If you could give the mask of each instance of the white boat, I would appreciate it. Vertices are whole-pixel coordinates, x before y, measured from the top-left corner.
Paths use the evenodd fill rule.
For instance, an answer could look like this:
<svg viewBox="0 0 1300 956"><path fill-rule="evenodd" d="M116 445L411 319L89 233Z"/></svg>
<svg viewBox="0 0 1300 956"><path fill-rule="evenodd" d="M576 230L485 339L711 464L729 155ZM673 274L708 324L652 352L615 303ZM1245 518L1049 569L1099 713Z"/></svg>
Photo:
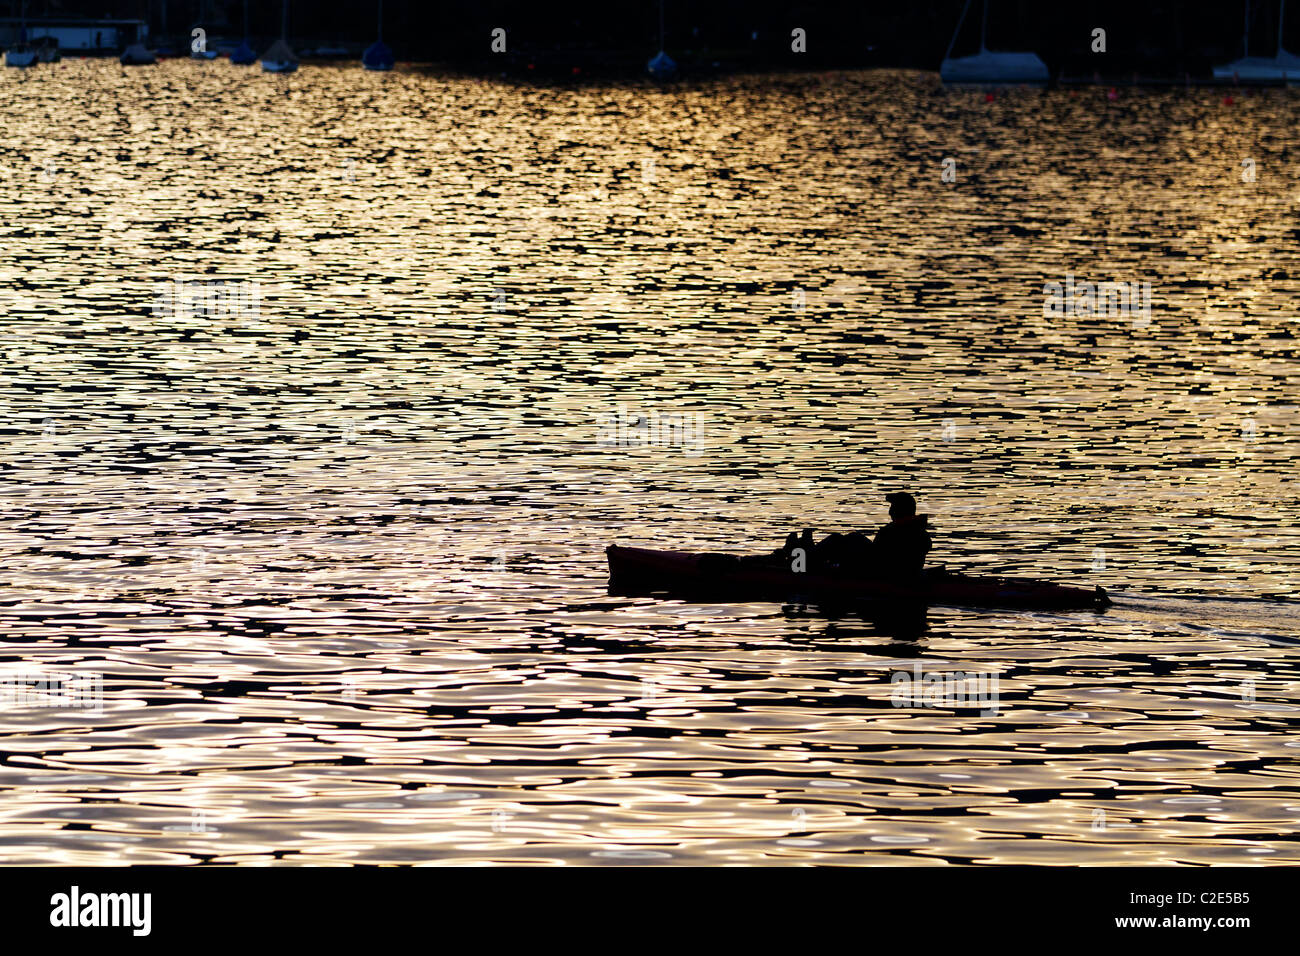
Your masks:
<svg viewBox="0 0 1300 956"><path fill-rule="evenodd" d="M25 15L26 11L26 4L24 0L21 9L21 17L17 43L4 53L5 66L9 67L24 68L32 66L38 59L38 51L26 42L27 34Z"/></svg>
<svg viewBox="0 0 1300 956"><path fill-rule="evenodd" d="M1300 58L1284 49L1282 41L1286 2L1281 0L1279 14L1276 54L1272 57L1249 56L1250 17L1250 2L1246 1L1245 31L1243 38L1243 57L1230 63L1214 67L1213 75L1216 80L1252 84L1300 83Z"/></svg>
<svg viewBox="0 0 1300 956"><path fill-rule="evenodd" d="M940 69L941 81L950 84L1025 84L1046 83L1049 78L1047 65L1033 52L989 51L986 44L988 0L984 1L979 52L969 56L953 58L951 54L971 2L967 0Z"/></svg>
<svg viewBox="0 0 1300 956"><path fill-rule="evenodd" d="M1213 76L1218 80L1246 83L1300 83L1300 57L1283 50L1275 57L1244 57L1225 65L1214 67Z"/></svg>
<svg viewBox="0 0 1300 956"><path fill-rule="evenodd" d="M282 30L281 35L261 57L263 71L274 73L292 73L298 69L298 59L289 46L285 38L287 28L288 0L282 0Z"/></svg>
<svg viewBox="0 0 1300 956"><path fill-rule="evenodd" d="M4 57L5 66L23 68L31 66L38 61L38 52L27 44L18 44L5 52Z"/></svg>
<svg viewBox="0 0 1300 956"><path fill-rule="evenodd" d="M940 73L943 82L953 84L993 84L1046 83L1049 77L1047 67L1039 57L1029 52L999 52L983 50L978 54L958 58L944 59Z"/></svg>
<svg viewBox="0 0 1300 956"><path fill-rule="evenodd" d="M274 73L291 73L297 70L299 63L292 50L283 39L278 39L272 45L261 57L261 63L264 71Z"/></svg>

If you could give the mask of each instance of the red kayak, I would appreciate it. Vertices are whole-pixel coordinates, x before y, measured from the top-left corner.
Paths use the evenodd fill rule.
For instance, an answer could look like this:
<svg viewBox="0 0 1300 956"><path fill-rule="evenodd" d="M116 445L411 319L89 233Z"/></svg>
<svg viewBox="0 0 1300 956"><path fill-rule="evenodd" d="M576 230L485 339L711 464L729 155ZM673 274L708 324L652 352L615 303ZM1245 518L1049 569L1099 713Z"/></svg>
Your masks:
<svg viewBox="0 0 1300 956"><path fill-rule="evenodd" d="M807 601L817 603L884 602L906 604L943 604L979 607L1046 609L1102 609L1112 604L1104 589L1065 586L1032 579L972 576L936 569L927 570L915 584L903 584L856 576L793 572L783 564L770 559L723 554L682 552L611 546L607 548L611 591L624 594L666 594L708 601Z"/></svg>

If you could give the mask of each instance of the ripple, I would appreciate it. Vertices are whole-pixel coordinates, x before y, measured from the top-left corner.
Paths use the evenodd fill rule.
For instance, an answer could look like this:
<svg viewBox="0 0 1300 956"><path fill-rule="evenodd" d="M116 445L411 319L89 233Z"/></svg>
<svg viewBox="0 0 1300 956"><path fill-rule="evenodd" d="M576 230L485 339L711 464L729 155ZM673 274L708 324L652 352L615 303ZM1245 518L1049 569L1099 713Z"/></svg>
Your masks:
<svg viewBox="0 0 1300 956"><path fill-rule="evenodd" d="M1294 823L1300 569L1295 382L1300 253L1295 241L1294 103L1288 90L1259 90L1247 110L1225 111L1201 90L1134 90L1123 110L1065 90L1005 91L996 109L925 74L880 71L553 88L402 70L384 76L307 66L288 80L172 60L130 75L100 60L65 60L58 70L5 71L0 108L0 432L0 692L46 675L99 688L80 703L35 690L0 711L0 860L44 865L344 863L1006 863L1063 865L1298 863ZM793 529L872 528L885 520L882 493L906 485L933 519L936 560L955 568L1107 586L1118 600L1104 615L932 609L919 621L780 603L708 604L609 595L603 549L610 541L705 551L772 549ZM998 674L995 709L893 707L890 677L913 668ZM1151 317L1044 313L1044 284L1072 280L1151 282ZM1244 185L1222 158L1244 154L1270 173ZM196 291L222 308L184 308ZM958 181L938 178L952 152Z"/></svg>

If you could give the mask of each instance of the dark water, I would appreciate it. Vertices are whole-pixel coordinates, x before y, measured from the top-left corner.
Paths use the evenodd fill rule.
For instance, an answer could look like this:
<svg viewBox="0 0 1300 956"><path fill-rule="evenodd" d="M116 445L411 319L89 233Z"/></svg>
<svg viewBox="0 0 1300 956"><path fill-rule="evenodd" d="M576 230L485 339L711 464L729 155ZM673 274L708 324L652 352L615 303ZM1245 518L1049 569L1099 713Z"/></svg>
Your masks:
<svg viewBox="0 0 1300 956"><path fill-rule="evenodd" d="M290 78L184 61L129 72L100 61L72 61L0 77L0 426L0 626L10 701L0 705L0 862L19 863L267 862L1030 863L1295 863L1300 800L1300 618L1296 480L1297 100L1282 89L1222 103L1222 91L1069 91L943 92L933 76L901 73L737 78L693 86L530 89L474 79L308 67ZM932 608L918 637L885 623L772 604L713 606L608 596L602 550L608 542L694 549L769 549L794 526L867 527L884 520L883 491L912 488L936 526L936 562L1102 584L1120 593L1108 613L1041 614ZM1150 315L1044 315L1044 285L1074 280L1151 283ZM997 707L894 706L895 675L920 672L997 674ZM101 708L69 707L12 688L47 675L102 684ZM174 308L176 281L228 297L206 314ZM664 425L611 445L609 417Z"/></svg>

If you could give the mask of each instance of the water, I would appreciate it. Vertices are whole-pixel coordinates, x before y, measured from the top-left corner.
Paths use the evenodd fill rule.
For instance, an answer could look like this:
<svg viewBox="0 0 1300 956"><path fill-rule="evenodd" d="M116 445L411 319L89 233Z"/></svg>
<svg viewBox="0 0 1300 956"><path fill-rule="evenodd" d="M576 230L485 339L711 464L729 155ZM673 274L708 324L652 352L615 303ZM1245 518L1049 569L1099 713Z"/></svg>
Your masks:
<svg viewBox="0 0 1300 956"><path fill-rule="evenodd" d="M733 78L663 89L634 85L538 89L430 74L308 67L288 78L185 60L127 72L108 62L72 61L2 76L0 166L1 677L102 679L101 708L58 706L35 691L0 707L0 861L11 863L374 862L687 863L1296 863L1300 627L1294 381L1296 351L1295 98L1280 89L1222 103L1222 91L1071 91L943 92L932 75L893 73ZM605 544L766 551L793 528L848 529L884 521L883 492L908 486L936 526L935 562L1106 585L1118 600L1104 615L931 609L918 636L877 621L773 604L711 606L607 595ZM895 677L914 669L999 675L997 707L894 707ZM1151 282L1151 315L1043 315L1045 283ZM243 314L186 314L157 307L159 285L180 280L259 297ZM603 416L700 423L649 445L601 445Z"/></svg>

